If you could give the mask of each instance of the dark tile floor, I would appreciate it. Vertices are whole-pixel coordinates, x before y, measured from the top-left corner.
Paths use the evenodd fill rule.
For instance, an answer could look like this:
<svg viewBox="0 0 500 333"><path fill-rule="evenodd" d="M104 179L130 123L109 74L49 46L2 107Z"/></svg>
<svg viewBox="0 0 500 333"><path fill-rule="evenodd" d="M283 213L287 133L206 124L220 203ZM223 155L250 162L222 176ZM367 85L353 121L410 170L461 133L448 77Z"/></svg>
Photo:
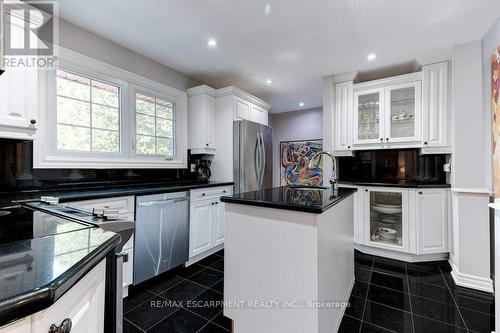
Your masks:
<svg viewBox="0 0 500 333"><path fill-rule="evenodd" d="M231 329L231 321L222 315L223 286L223 271L224 267L223 250L186 268L180 267L145 282L129 289L129 296L124 301L124 333L140 332L185 333L228 333Z"/></svg>
<svg viewBox="0 0 500 333"><path fill-rule="evenodd" d="M356 281L350 299L350 306L346 310L339 332L347 333L384 332L413 332L417 333L444 332L479 332L490 333L494 328L494 296L490 294L456 286L450 274L451 269L447 262L409 263L367 255L360 252L355 252L355 273Z"/></svg>
<svg viewBox="0 0 500 333"><path fill-rule="evenodd" d="M417 263L407 263L355 252L355 273L356 281L350 299L350 306L346 310L339 332L345 333L388 332L432 333L437 332L471 332L490 333L494 327L494 297L490 294L456 286L452 280L449 265L445 262ZM187 268L178 268L131 289L130 294L124 301L124 332L208 333L213 332L228 333L231 328L231 322L222 313L222 305L212 301L222 301L224 259L221 251ZM207 304L210 306L196 307L192 304Z"/></svg>

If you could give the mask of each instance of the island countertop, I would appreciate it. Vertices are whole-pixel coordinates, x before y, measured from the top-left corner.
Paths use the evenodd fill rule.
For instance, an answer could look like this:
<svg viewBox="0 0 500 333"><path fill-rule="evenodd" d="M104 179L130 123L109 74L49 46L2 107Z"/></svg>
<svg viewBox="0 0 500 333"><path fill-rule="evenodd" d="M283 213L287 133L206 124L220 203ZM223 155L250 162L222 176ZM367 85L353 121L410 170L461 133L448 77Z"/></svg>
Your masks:
<svg viewBox="0 0 500 333"><path fill-rule="evenodd" d="M356 192L357 190L353 188L339 187L336 194L333 193L332 189L325 189L303 188L284 186L249 192L239 193L229 196L220 197L222 202L264 207L296 211L309 213L320 214L332 207L344 199Z"/></svg>

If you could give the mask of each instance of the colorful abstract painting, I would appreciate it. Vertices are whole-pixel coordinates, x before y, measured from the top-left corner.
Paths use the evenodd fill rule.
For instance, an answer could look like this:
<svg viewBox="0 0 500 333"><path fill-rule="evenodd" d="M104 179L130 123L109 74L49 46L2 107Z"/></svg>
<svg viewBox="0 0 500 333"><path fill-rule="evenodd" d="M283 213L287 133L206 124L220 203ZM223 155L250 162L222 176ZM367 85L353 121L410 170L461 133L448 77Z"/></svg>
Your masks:
<svg viewBox="0 0 500 333"><path fill-rule="evenodd" d="M322 158L318 158L315 162L312 168L308 168L308 164L314 155L322 150L322 140L307 140L303 141L289 141L280 143L280 183L282 186L287 185L322 185L323 173L322 162Z"/></svg>
<svg viewBox="0 0 500 333"><path fill-rule="evenodd" d="M500 47L491 55L491 104L492 119L493 153L493 166L494 188L494 195L495 199L500 199L500 96Z"/></svg>

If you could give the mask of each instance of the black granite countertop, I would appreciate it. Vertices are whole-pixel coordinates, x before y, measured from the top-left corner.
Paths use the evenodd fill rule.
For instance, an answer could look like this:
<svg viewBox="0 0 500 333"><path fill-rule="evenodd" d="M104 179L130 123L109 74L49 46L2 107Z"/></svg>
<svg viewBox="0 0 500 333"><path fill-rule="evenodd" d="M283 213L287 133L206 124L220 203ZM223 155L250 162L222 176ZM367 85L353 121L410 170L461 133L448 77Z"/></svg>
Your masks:
<svg viewBox="0 0 500 333"><path fill-rule="evenodd" d="M346 184L344 185L364 186L387 187L392 187L415 188L449 188L452 186L449 184L440 184L420 182L408 181L386 182L376 182L364 181L366 182L360 181L361 182L353 181L339 181L339 185Z"/></svg>
<svg viewBox="0 0 500 333"><path fill-rule="evenodd" d="M6 210L0 208L0 326L27 316L49 307L54 303L82 277L114 250L120 239L119 235L96 228L24 208L13 208Z"/></svg>
<svg viewBox="0 0 500 333"><path fill-rule="evenodd" d="M222 202L273 208L319 214L325 211L351 195L358 190L351 188L339 187L336 195L333 196L332 189L307 189L284 186L280 187L265 189L257 191L241 193L230 196L225 196L221 198Z"/></svg>
<svg viewBox="0 0 500 333"><path fill-rule="evenodd" d="M22 202L34 200L38 200L42 196L55 196L60 198L60 202L66 202L78 200L86 200L131 195L143 195L183 191L200 188L234 185L234 182L207 182L203 183L197 182L147 182L142 183L122 185L114 184L95 186L85 186L68 188L35 190L17 191L10 194L6 194L0 203L0 207L11 205L13 201Z"/></svg>

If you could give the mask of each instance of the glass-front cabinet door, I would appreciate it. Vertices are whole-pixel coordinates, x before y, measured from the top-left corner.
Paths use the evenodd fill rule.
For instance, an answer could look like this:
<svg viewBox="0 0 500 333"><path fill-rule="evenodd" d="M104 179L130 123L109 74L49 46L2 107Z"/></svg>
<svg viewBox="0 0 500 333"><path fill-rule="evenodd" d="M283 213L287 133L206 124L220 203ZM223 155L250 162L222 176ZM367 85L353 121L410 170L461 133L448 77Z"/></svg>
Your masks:
<svg viewBox="0 0 500 333"><path fill-rule="evenodd" d="M379 143L383 142L384 124L383 118L384 100L384 88L380 89L376 89L360 91L354 93L354 144Z"/></svg>
<svg viewBox="0 0 500 333"><path fill-rule="evenodd" d="M364 214L365 236L365 245L393 250L407 252L409 249L408 237L409 233L408 226L408 189L378 188L366 188L364 202L365 210Z"/></svg>
<svg viewBox="0 0 500 333"><path fill-rule="evenodd" d="M399 142L419 142L421 138L421 130L420 126L421 114L421 82L417 81L388 87L385 88L385 136L384 143Z"/></svg>

